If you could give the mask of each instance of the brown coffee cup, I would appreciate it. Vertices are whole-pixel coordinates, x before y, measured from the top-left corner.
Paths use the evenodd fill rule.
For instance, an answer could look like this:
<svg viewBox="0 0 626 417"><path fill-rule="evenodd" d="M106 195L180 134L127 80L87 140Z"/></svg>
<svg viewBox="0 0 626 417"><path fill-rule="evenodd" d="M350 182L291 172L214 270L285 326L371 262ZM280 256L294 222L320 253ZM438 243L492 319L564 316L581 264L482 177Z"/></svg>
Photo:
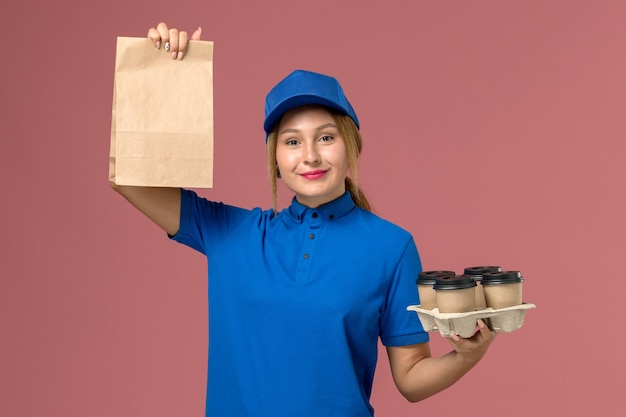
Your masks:
<svg viewBox="0 0 626 417"><path fill-rule="evenodd" d="M482 280L482 284L486 302L486 306L495 309L499 309L516 306L522 304L522 289L523 277L519 271L503 271L499 272L490 272L483 274Z"/></svg>
<svg viewBox="0 0 626 417"><path fill-rule="evenodd" d="M486 307L486 302L484 292L482 285L482 277L484 273L491 272L501 272L502 270L500 266L477 266L473 267L469 267L464 269L464 274L471 275L474 279L477 285L475 288L475 308L477 309Z"/></svg>
<svg viewBox="0 0 626 417"><path fill-rule="evenodd" d="M440 313L460 313L471 312L475 310L475 291L476 283L471 275L456 275L454 276L437 277L434 287L437 305Z"/></svg>
<svg viewBox="0 0 626 417"><path fill-rule="evenodd" d="M428 310L431 310L437 307L436 296L434 288L433 289L437 277L452 276L456 275L455 271L436 270L432 271L424 271L419 274L416 281L420 304L420 308Z"/></svg>

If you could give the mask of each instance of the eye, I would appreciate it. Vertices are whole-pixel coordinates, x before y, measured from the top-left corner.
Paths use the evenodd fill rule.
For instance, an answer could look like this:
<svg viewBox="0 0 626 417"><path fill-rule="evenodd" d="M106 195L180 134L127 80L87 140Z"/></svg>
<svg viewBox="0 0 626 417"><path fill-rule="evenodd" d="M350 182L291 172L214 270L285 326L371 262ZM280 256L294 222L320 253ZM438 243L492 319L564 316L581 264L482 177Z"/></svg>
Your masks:
<svg viewBox="0 0 626 417"><path fill-rule="evenodd" d="M329 135L325 135L318 139L322 142L328 142L332 140L333 140L333 136Z"/></svg>
<svg viewBox="0 0 626 417"><path fill-rule="evenodd" d="M298 142L295 138L292 138L285 140L284 143L289 146L295 146L299 143Z"/></svg>

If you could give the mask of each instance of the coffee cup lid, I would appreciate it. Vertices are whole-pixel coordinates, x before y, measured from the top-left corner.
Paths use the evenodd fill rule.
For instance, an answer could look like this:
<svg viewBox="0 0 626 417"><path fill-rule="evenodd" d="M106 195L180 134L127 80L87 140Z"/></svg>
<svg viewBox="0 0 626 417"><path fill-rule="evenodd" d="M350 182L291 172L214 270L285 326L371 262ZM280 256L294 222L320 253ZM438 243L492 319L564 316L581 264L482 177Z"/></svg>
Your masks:
<svg viewBox="0 0 626 417"><path fill-rule="evenodd" d="M481 276L485 273L492 272L501 272L502 270L500 266L476 266L472 267L468 267L464 269L464 274L472 275L477 276Z"/></svg>
<svg viewBox="0 0 626 417"><path fill-rule="evenodd" d="M457 274L453 271L441 270L434 270L430 271L426 271L420 272L416 281L416 284L421 285L434 285L437 277L454 276Z"/></svg>
<svg viewBox="0 0 626 417"><path fill-rule="evenodd" d="M445 276L437 277L434 286L434 290L453 290L469 288L476 287L477 285L473 277L473 276L464 274L463 275Z"/></svg>
<svg viewBox="0 0 626 417"><path fill-rule="evenodd" d="M513 283L519 283L524 281L522 275L520 271L501 271L499 272L488 272L484 274L483 273L482 282L483 285L491 285Z"/></svg>

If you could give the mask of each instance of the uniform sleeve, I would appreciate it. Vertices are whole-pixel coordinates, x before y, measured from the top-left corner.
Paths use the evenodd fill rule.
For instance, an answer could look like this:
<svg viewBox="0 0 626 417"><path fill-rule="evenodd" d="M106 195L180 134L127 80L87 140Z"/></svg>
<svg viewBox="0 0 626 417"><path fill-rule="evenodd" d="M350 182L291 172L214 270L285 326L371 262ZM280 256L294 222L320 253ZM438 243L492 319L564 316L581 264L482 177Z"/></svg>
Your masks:
<svg viewBox="0 0 626 417"><path fill-rule="evenodd" d="M429 341L428 333L424 330L415 312L405 310L408 306L418 304L418 295L415 281L422 268L417 248L412 237L410 237L394 272L388 289L385 307L381 320L381 326L380 335L382 343L386 346L399 346L422 343Z"/></svg>
<svg viewBox="0 0 626 417"><path fill-rule="evenodd" d="M242 221L252 215L252 211L245 209L224 204L220 202L213 202L198 196L195 192L183 189L181 193L181 201L180 224L179 230L171 239L204 253L208 256Z"/></svg>

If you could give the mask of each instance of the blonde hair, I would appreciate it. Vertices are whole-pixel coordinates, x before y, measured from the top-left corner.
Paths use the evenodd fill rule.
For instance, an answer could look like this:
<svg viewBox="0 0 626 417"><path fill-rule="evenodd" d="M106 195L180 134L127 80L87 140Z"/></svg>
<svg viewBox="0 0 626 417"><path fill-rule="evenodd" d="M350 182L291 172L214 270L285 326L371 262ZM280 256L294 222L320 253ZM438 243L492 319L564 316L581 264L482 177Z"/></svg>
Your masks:
<svg viewBox="0 0 626 417"><path fill-rule="evenodd" d="M356 206L371 212L371 207L367 199L359 186L358 173L358 165L359 159L362 149L362 139L359 130L352 119L346 115L337 113L327 108L335 121L340 135L343 138L346 150L349 172L349 177L345 177L345 185L346 189L350 194ZM267 158L273 205L274 211L277 212L277 188L278 168L276 158L277 141L279 121L276 124L268 136L267 143Z"/></svg>

